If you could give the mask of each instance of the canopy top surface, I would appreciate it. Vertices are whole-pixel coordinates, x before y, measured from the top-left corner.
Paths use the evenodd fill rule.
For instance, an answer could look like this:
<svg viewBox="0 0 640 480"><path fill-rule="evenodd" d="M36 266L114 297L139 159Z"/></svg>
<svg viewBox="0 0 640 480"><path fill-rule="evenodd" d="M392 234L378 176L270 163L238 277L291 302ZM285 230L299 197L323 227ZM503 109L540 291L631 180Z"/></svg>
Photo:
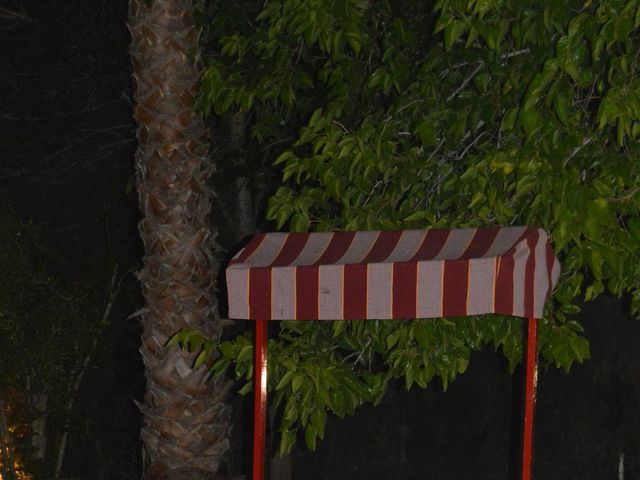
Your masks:
<svg viewBox="0 0 640 480"><path fill-rule="evenodd" d="M278 320L339 320L429 318L494 313L540 319L546 301L559 278L560 268L547 235L542 229L530 227L493 227L483 228L313 233L264 233L256 235L233 259L227 269L227 280L230 318Z"/></svg>

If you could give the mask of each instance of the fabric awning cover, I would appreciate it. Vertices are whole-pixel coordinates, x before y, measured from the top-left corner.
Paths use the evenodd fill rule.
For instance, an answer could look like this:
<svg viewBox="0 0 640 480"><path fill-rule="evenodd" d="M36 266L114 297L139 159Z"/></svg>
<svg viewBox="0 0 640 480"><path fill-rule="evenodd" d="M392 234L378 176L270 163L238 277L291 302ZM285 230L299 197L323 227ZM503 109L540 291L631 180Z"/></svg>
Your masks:
<svg viewBox="0 0 640 480"><path fill-rule="evenodd" d="M334 320L431 318L495 313L530 318L541 318L544 305L559 277L560 267L547 235L542 229L529 227L506 227L502 228L483 228L315 233L259 233L233 259L226 271L229 302L229 317L239 319L287 320Z"/></svg>

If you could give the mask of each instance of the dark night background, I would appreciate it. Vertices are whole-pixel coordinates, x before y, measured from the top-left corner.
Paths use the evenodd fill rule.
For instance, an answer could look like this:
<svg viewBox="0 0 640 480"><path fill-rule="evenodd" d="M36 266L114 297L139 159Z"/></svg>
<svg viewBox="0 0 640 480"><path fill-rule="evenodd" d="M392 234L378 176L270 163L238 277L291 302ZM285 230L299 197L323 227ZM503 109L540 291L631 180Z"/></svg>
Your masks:
<svg viewBox="0 0 640 480"><path fill-rule="evenodd" d="M131 97L125 0L0 1L0 200L9 204L20 219L37 225L46 248L60 259L51 274L66 282L105 286L114 263L124 270L138 266L142 253L136 227L138 216L133 180L133 154L136 146ZM515 479L521 386L518 373L511 377L502 358L489 350L474 354L469 369L444 393L437 383L424 391L394 386L378 408L363 408L356 417L329 421L326 437L315 453L298 448L293 456L293 478L298 480L343 479ZM630 319L626 301L604 297L585 306L579 318L591 343L592 361L574 367L569 375L551 368L541 368L536 430L535 474L538 479L616 479L620 454L625 454L625 479L640 479L640 363L636 355L640 339L640 324ZM127 317L141 306L137 283L129 277L81 390L76 409L65 467L66 477L82 479L132 479L140 477L139 415L133 401L142 397L144 386L143 369L138 353L139 324ZM231 467L238 473L247 473L246 440L249 435L245 401L237 398Z"/></svg>

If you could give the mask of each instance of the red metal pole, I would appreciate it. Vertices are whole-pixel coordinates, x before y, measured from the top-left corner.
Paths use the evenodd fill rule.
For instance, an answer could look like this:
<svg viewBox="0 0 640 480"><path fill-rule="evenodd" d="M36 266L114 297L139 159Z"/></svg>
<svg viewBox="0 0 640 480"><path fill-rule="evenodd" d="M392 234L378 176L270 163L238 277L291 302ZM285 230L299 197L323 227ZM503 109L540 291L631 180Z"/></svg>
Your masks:
<svg viewBox="0 0 640 480"><path fill-rule="evenodd" d="M531 480L532 476L533 442L533 434L534 414L536 398L537 378L537 332L538 320L534 318L528 318L527 346L526 353L527 357L526 362L525 404L523 432L522 473L521 480Z"/></svg>
<svg viewBox="0 0 640 480"><path fill-rule="evenodd" d="M254 359L254 426L253 449L253 480L264 480L265 470L265 451L266 429L267 389L267 320L256 320L256 329Z"/></svg>

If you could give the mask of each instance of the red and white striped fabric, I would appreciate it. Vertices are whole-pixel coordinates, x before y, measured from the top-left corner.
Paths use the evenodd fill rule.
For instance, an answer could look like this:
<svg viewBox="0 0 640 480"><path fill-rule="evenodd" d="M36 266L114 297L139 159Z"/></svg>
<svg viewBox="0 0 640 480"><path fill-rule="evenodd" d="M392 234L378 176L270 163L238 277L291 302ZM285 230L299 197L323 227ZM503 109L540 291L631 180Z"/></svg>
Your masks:
<svg viewBox="0 0 640 480"><path fill-rule="evenodd" d="M531 318L541 318L544 305L559 277L560 267L546 234L542 229L526 227L341 232L325 233L270 233L257 235L232 260L227 270L227 278L230 318L276 320L330 320L430 318L494 313Z"/></svg>

